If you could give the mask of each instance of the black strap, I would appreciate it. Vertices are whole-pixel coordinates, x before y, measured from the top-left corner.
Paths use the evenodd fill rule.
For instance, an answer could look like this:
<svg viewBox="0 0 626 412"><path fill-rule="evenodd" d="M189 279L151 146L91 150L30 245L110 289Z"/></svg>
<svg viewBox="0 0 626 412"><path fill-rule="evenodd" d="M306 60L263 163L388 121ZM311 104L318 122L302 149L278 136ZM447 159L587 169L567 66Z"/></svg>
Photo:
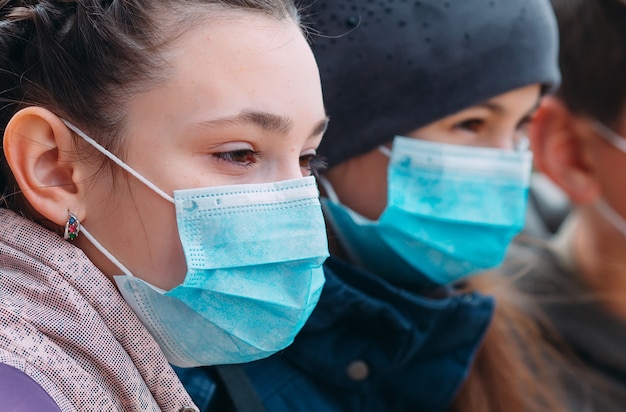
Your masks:
<svg viewBox="0 0 626 412"><path fill-rule="evenodd" d="M215 367L218 376L224 385L228 393L237 412L266 412L266 410L243 369L240 365L222 365Z"/></svg>

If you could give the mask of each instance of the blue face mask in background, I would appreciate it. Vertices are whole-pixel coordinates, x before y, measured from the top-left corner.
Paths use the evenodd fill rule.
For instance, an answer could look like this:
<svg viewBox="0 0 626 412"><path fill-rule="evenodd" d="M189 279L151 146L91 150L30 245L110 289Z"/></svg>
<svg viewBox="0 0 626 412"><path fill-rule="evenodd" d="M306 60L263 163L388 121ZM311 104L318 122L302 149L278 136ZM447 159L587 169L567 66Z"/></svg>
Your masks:
<svg viewBox="0 0 626 412"><path fill-rule="evenodd" d="M395 282L411 284L420 281L420 275L426 276L433 283L442 285L499 265L502 261L512 239L523 228L525 216L532 159L532 154L527 151L516 152L497 149L442 144L398 136L394 140L388 172L388 197L387 206L377 221L368 220L341 204L335 194L322 202L326 214L347 252L356 263Z"/></svg>
<svg viewBox="0 0 626 412"><path fill-rule="evenodd" d="M114 278L123 297L159 344L169 362L177 366L188 367L247 362L266 357L288 346L302 327L317 303L324 283L322 264L328 256L327 237L315 179L310 177L271 183L223 186L178 190L172 198L75 127L66 122L67 126L93 146L175 206L178 230L187 266L187 273L183 283L169 291L162 290L135 276L113 256L81 225L81 230L92 244L120 268L123 274Z"/></svg>

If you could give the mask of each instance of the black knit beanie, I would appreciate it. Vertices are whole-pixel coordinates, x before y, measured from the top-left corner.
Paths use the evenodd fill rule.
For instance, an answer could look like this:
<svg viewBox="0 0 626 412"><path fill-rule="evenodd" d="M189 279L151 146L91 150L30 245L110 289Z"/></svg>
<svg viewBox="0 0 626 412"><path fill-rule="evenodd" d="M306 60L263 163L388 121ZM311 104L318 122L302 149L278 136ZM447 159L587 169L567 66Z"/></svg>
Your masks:
<svg viewBox="0 0 626 412"><path fill-rule="evenodd" d="M330 167L371 150L379 145L391 141L396 134L405 134L449 115L517 88L536 83L544 84L544 91L557 85L560 80L558 65L558 35L555 17L548 0L311 0L304 23L311 27L311 43L319 65L326 108L331 121L318 153L326 158Z"/></svg>

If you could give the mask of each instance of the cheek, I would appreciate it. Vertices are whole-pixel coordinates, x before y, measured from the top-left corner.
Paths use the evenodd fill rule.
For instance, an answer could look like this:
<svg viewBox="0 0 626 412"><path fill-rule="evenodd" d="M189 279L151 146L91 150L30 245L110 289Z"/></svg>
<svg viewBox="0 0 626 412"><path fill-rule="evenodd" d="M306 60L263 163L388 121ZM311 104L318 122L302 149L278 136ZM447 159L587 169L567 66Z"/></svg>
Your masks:
<svg viewBox="0 0 626 412"><path fill-rule="evenodd" d="M329 171L327 176L342 203L358 213L372 220L376 220L385 208L387 201L387 176L388 158L376 149L366 154L343 163Z"/></svg>
<svg viewBox="0 0 626 412"><path fill-rule="evenodd" d="M145 279L161 288L168 290L182 283L186 274L187 268L180 239L173 205L166 204L157 206L153 203L147 203L148 207L142 218L147 235L146 242L150 245L149 258L152 262L152 271L146 274L152 279Z"/></svg>
<svg viewBox="0 0 626 412"><path fill-rule="evenodd" d="M160 288L168 290L183 282L186 271L186 266L176 222L175 206L156 194L139 182L129 182L130 194L118 207L115 215L108 220L109 227L119 226L117 230L110 231L114 237L108 240L116 249L114 254L138 277Z"/></svg>
<svg viewBox="0 0 626 412"><path fill-rule="evenodd" d="M363 206L363 215L370 219L374 220L378 219L384 210L387 204L387 167L379 169L379 173L372 177L367 183L365 187L367 194Z"/></svg>
<svg viewBox="0 0 626 412"><path fill-rule="evenodd" d="M624 216L626 216L626 185L626 154L620 153L612 153L604 155L602 163L601 161L598 166L598 180L600 183L602 192L607 201Z"/></svg>

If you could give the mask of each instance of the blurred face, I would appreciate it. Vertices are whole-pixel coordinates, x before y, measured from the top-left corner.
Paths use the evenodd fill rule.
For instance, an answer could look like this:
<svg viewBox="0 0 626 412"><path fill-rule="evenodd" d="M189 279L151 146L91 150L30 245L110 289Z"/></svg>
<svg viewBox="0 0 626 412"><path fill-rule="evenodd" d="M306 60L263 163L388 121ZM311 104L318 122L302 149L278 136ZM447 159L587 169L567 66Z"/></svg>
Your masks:
<svg viewBox="0 0 626 412"><path fill-rule="evenodd" d="M448 144L489 147L512 150L525 143L527 126L533 113L537 106L540 94L540 85L532 85L511 91L493 98L481 104L468 108L408 133L407 137ZM371 220L377 219L385 208L387 200L387 169L389 158L376 149L365 154L351 159L329 170L326 176L332 185L342 203ZM391 148L392 142L386 144Z"/></svg>
<svg viewBox="0 0 626 412"><path fill-rule="evenodd" d="M189 31L179 38L167 58L173 69L169 78L158 86L133 98L127 109L125 162L158 187L170 195L179 189L249 183L261 183L294 179L310 174L310 164L325 128L326 122L317 67L307 42L295 23L242 13L222 19L214 17L211 22ZM164 289L170 289L184 281L186 265L177 231L174 205L159 196L133 177L126 175L116 180L99 179L92 182L89 197L85 199L86 217L81 222L97 240L136 276ZM76 242L106 275L120 274L119 270L80 236Z"/></svg>
<svg viewBox="0 0 626 412"><path fill-rule="evenodd" d="M623 189L625 180L623 175L626 170L626 153L599 136L599 132L592 127L588 127L584 145L586 151L587 161L592 165L599 190L598 194L603 197L608 204L622 217L626 217L626 193ZM621 120L615 129L612 129L614 138L624 140L626 135L626 111L624 111ZM624 239L619 232L618 238Z"/></svg>

